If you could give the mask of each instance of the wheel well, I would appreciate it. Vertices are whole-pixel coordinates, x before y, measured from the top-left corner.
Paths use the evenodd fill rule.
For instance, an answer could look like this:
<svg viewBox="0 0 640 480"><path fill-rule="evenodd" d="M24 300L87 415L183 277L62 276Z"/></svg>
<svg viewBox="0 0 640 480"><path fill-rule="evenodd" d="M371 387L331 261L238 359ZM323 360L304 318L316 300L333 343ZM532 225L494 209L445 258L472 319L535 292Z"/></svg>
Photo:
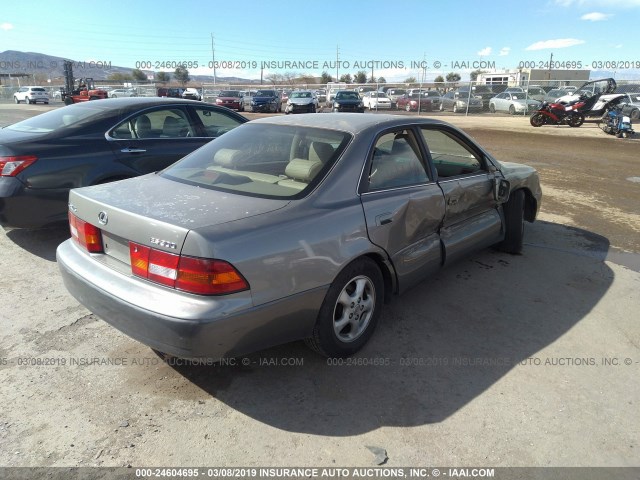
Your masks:
<svg viewBox="0 0 640 480"><path fill-rule="evenodd" d="M391 266L388 260L381 255L375 253L371 253L366 256L375 262L378 266L382 274L384 283L384 303L390 303L392 297L394 293L397 293L397 282Z"/></svg>
<svg viewBox="0 0 640 480"><path fill-rule="evenodd" d="M537 203L535 198L532 194L529 189L523 189L525 196L524 219L529 222L533 222L535 220L537 209Z"/></svg>

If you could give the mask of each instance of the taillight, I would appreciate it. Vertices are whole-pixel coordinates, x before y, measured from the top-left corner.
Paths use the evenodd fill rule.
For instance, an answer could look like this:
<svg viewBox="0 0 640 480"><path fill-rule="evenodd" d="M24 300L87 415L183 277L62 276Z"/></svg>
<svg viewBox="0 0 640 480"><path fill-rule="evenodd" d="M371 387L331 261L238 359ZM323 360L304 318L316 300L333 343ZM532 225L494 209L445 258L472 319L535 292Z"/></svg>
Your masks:
<svg viewBox="0 0 640 480"><path fill-rule="evenodd" d="M32 164L37 160L37 156L8 156L4 157L0 157L0 176L15 176L26 168Z"/></svg>
<svg viewBox="0 0 640 480"><path fill-rule="evenodd" d="M91 224L84 221L69 212L68 216L69 218L70 231L73 239L90 253L103 253L103 248L100 229Z"/></svg>
<svg viewBox="0 0 640 480"><path fill-rule="evenodd" d="M221 260L207 259L178 255L154 249L131 242L129 243L132 273L137 276L186 292L205 295L217 295L233 293L249 289L249 285L237 270L229 263Z"/></svg>

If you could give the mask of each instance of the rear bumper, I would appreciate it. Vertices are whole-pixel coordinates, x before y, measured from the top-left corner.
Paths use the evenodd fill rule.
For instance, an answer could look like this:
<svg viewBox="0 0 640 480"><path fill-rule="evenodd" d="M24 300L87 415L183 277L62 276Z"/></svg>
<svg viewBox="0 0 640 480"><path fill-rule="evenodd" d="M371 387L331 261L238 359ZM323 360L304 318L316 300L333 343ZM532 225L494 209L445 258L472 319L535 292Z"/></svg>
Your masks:
<svg viewBox="0 0 640 480"><path fill-rule="evenodd" d="M42 227L55 222L64 221L67 217L68 189L34 189L28 188L15 177L0 177L0 224L4 227L27 228L35 228Z"/></svg>
<svg viewBox="0 0 640 480"><path fill-rule="evenodd" d="M217 360L227 357L233 357L310 336L328 287L322 287L256 307L245 293L216 297L209 297L187 294L158 286L131 276L124 275L91 258L89 254L81 250L71 239L61 244L57 250L57 260L66 288L84 306L111 325L131 337L159 351L183 358L204 358Z"/></svg>

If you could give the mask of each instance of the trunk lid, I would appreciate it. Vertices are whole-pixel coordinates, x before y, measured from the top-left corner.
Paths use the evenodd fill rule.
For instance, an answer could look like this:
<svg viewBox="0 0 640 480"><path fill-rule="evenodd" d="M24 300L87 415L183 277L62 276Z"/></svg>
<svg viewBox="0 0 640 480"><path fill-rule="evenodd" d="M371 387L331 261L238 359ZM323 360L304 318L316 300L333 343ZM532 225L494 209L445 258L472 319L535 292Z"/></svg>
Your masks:
<svg viewBox="0 0 640 480"><path fill-rule="evenodd" d="M181 252L185 239L190 230L222 224L259 215L282 208L288 204L289 200L275 200L261 199L202 188L178 182L152 174L117 182L70 190L69 210L79 218L101 229L105 254L130 265L129 241L168 252L177 254Z"/></svg>

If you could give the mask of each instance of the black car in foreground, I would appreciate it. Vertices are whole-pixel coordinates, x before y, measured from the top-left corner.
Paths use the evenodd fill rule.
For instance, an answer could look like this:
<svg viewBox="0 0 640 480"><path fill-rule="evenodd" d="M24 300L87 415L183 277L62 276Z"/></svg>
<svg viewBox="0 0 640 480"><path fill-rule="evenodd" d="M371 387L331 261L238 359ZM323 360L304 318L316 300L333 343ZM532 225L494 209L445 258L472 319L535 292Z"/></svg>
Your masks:
<svg viewBox="0 0 640 480"><path fill-rule="evenodd" d="M109 99L80 103L56 109L0 129L0 225L7 227L30 228L44 226L67 218L69 189L110 182L161 170L215 138L247 121L245 117L225 108L190 100L134 97Z"/></svg>
<svg viewBox="0 0 640 480"><path fill-rule="evenodd" d="M362 100L356 91L344 90L340 90L336 92L332 107L334 112L354 112L363 113L365 109Z"/></svg>

